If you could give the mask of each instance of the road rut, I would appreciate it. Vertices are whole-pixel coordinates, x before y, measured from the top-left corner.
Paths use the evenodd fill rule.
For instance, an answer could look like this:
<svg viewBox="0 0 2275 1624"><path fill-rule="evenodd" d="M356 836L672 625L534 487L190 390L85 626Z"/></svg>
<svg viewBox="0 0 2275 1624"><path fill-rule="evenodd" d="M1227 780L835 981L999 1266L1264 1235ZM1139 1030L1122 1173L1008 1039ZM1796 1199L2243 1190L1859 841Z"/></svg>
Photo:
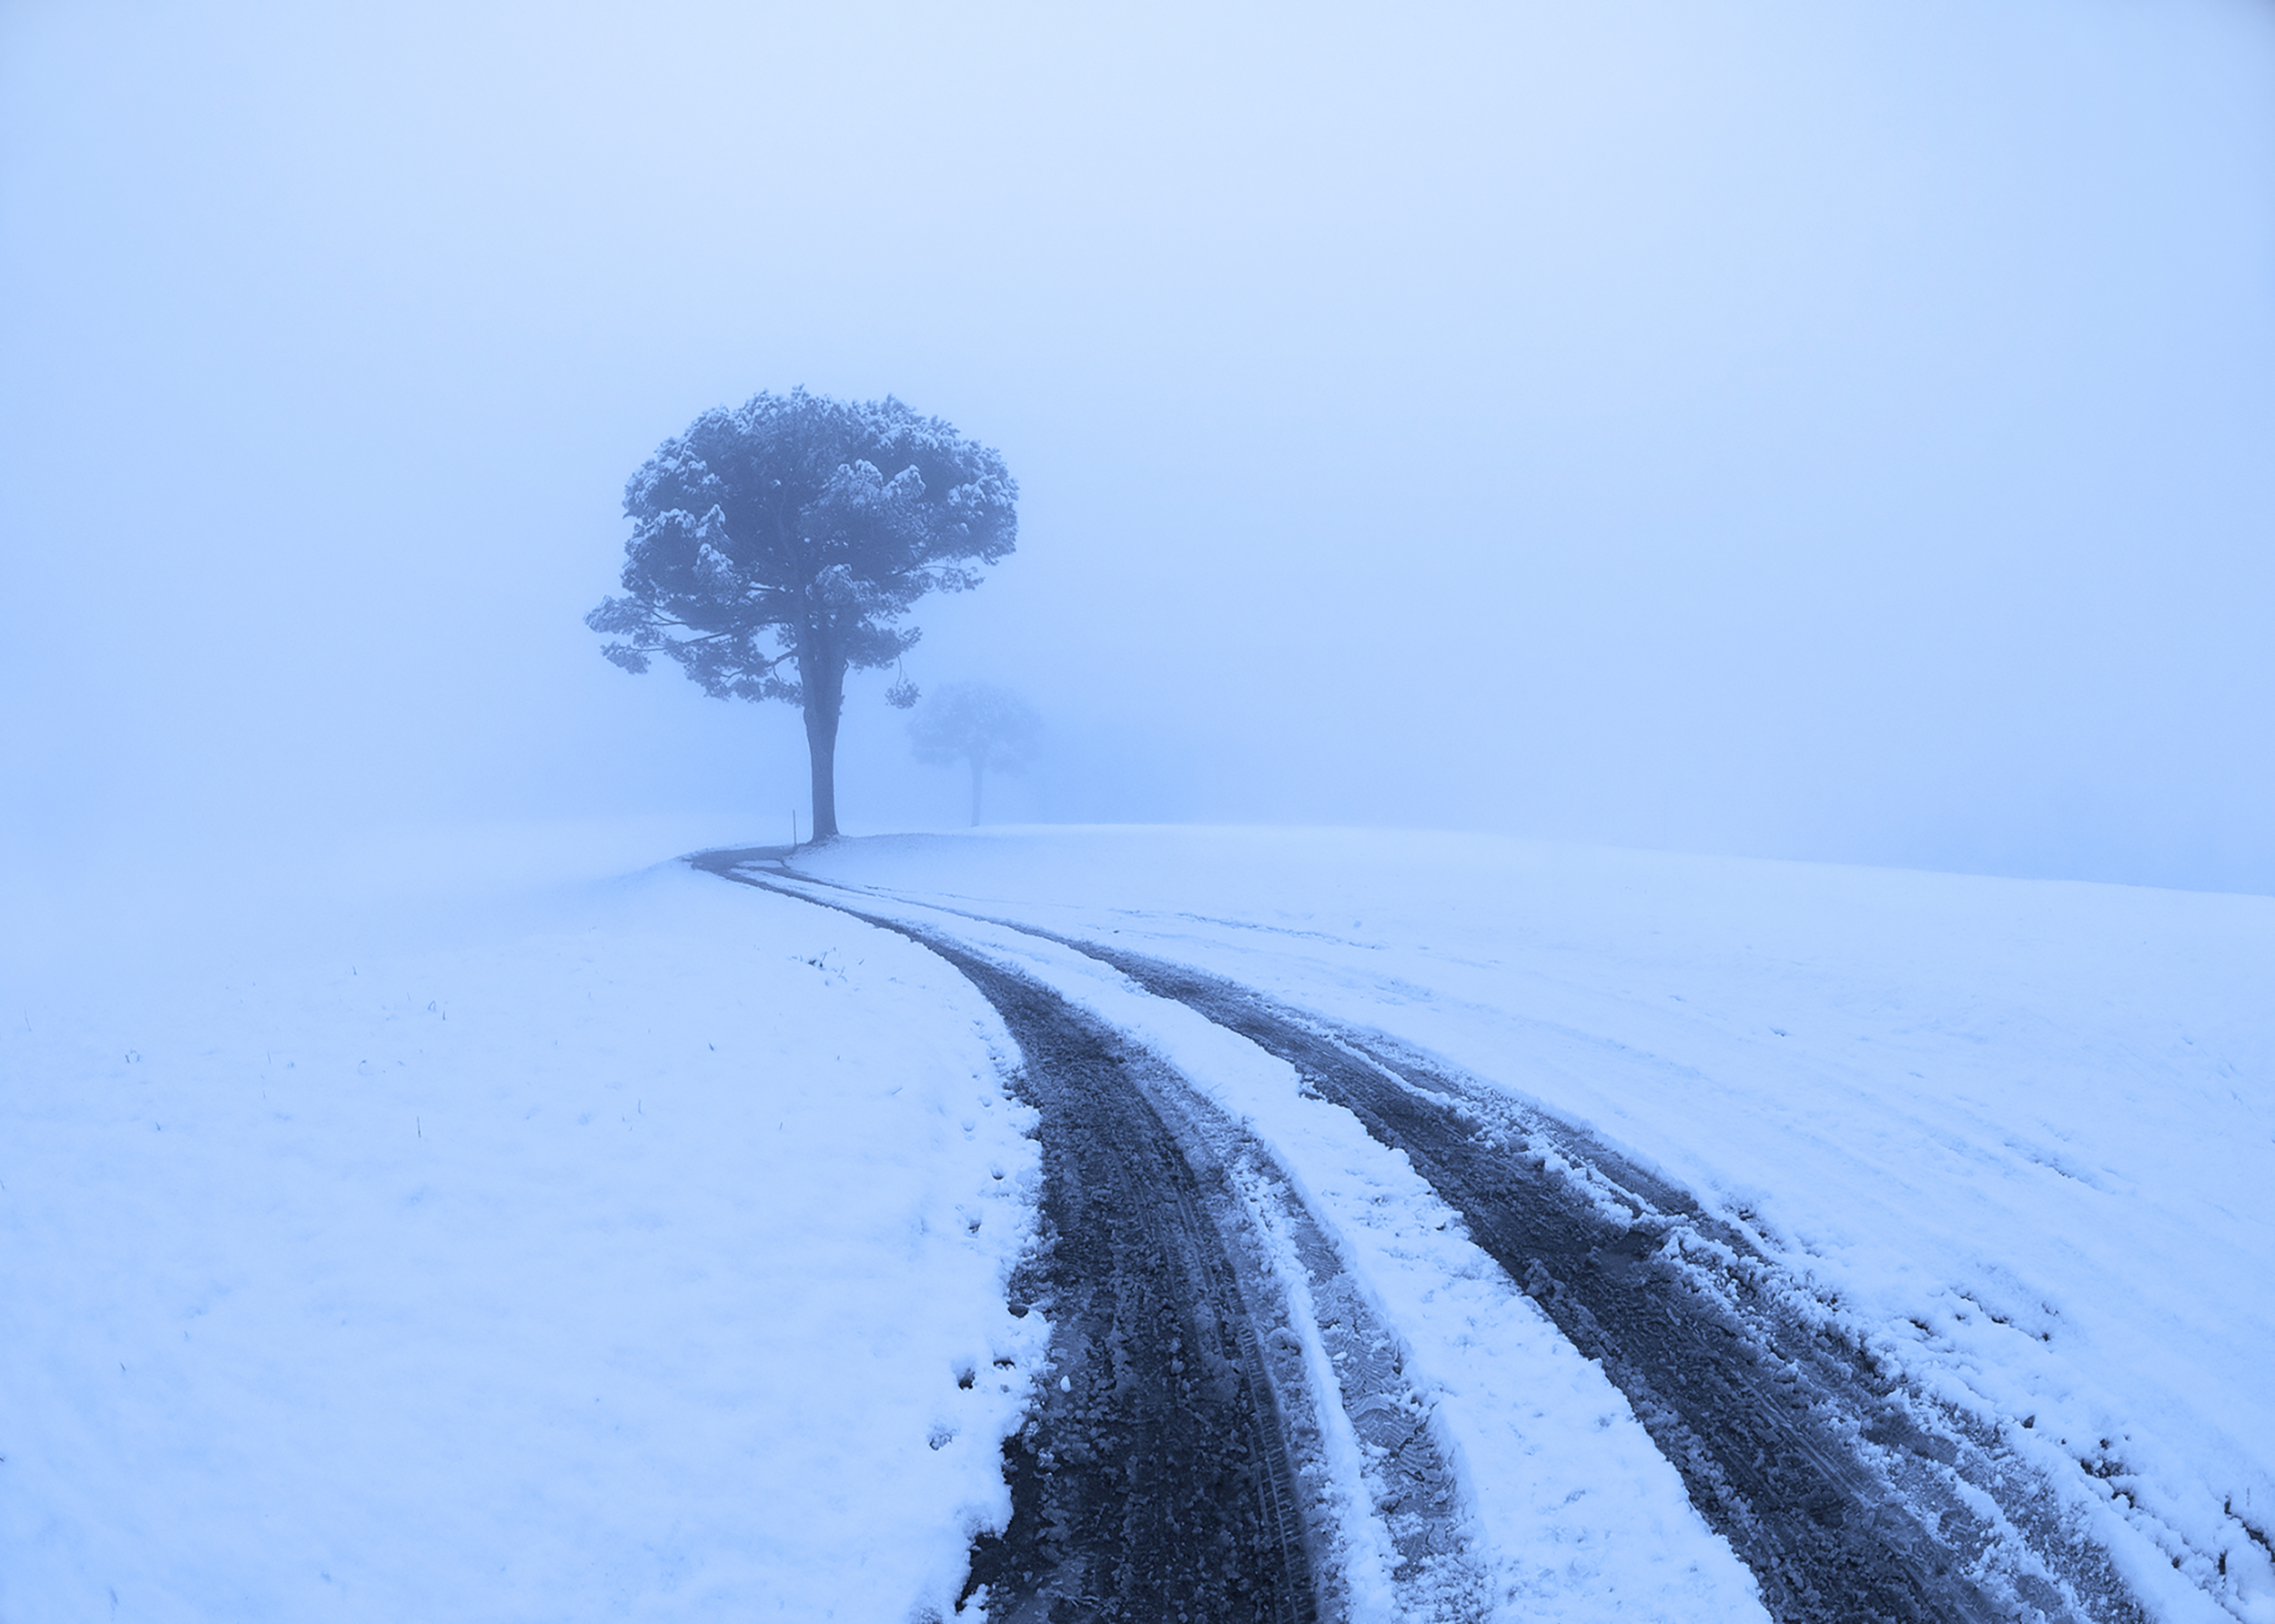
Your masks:
<svg viewBox="0 0 2275 1624"><path fill-rule="evenodd" d="M980 913L960 916L1051 942L1111 965L1148 993L1183 1004L1294 1065L1310 1092L1351 1112L1377 1141L1400 1153L1465 1222L1471 1238L1622 1390L1705 1518L1755 1573L1768 1613L1783 1624L2045 1619L2136 1624L2145 1617L2105 1554L2058 1521L2034 1477L2004 1455L1987 1427L1913 1394L1779 1287L1778 1270L1741 1233L1572 1126L1381 1034L1353 1031L1188 967ZM1063 1218L1085 1235L1112 1236L1160 1190L1193 1190L1191 1165L1143 1148L1176 1139L1169 1128L1133 1121L1098 1067L1067 1049L1069 1031L1105 1055L1119 1040L1068 1007L1036 1024L1036 986L974 956L943 933L788 889L922 940L962 968L1066 1086L1053 1099L1036 1094ZM1321 1592L1290 1586L1298 1538L1282 1539L1264 1587L1287 1612L1197 1612L1194 1617L1309 1617ZM1229 1263L1190 1264L1153 1276L1210 1304L1231 1302ZM1036 1466L1013 1462L1031 1481L1004 1548L1018 1544L1034 1517L1058 1515ZM1451 1549L1460 1542L1450 1520L1434 1513L1409 1526L1402 1550ZM1242 1425L1287 1427L1257 1360ZM1107 1253L1069 1249L1068 1302ZM1265 1548L1240 1543L1270 1512L1236 1514L1218 1550ZM1046 1427L1076 1437L1091 1420L1046 1407ZM1075 1316L1085 1326L1122 1322L1087 1300ZM1239 1458L1268 1458L1270 1443L1242 1431ZM1009 1571L985 1541L975 1570ZM1345 1391L1345 1411L1363 1418L1370 1403ZM1091 1164L1103 1144L1114 1145L1111 1170ZM1262 1484L1291 1480L1283 1468L1263 1471ZM727 861L715 871L758 884ZM1219 1314L1213 1347L1229 1350ZM910 900L928 916L956 912Z"/></svg>
<svg viewBox="0 0 2275 1624"><path fill-rule="evenodd" d="M1311 1624L1320 1618L1319 1575L1289 1453L1289 1430L1256 1323L1275 1317L1244 1286L1225 1232L1231 1226L1222 1172L1163 1119L1153 1059L1045 988L906 924L847 907L841 910L919 942L956 966L999 1012L1024 1060L1013 1087L1040 1115L1045 1240L1015 1280L1012 1313L1044 1312L1052 1325L1051 1366L1036 1410L1004 1451L1014 1510L1008 1529L976 1539L963 1603L985 1589L989 1619L1006 1624L1195 1619L1238 1624ZM699 866L760 889L780 890L728 864Z"/></svg>

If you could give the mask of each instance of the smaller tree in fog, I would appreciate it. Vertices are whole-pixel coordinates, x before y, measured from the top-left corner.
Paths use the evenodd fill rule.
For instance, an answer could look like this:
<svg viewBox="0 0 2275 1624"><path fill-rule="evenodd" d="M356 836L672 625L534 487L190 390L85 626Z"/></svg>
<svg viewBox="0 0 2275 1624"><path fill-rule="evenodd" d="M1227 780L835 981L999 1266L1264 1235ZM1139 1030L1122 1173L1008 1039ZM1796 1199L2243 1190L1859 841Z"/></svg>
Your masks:
<svg viewBox="0 0 2275 1624"><path fill-rule="evenodd" d="M1040 719L1026 701L1011 691L984 683L950 684L937 691L910 720L909 730L913 751L919 761L932 765L968 765L971 782L971 822L976 827L981 821L983 781L986 771L1018 772L1033 761L1041 735Z"/></svg>

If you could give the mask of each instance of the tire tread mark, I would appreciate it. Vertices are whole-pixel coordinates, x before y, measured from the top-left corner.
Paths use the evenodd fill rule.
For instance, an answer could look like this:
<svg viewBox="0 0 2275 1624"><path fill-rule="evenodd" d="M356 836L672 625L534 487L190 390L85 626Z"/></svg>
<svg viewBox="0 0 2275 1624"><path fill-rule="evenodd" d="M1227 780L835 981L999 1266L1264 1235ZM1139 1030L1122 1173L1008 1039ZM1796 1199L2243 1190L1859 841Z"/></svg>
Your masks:
<svg viewBox="0 0 2275 1624"><path fill-rule="evenodd" d="M1377 1141L1402 1152L1572 1342L1604 1368L1685 1482L1694 1505L1754 1571L1772 1616L1785 1624L2041 1621L2144 1624L2148 1616L2108 1554L2050 1510L2036 1473L2007 1458L1982 1422L1919 1399L1878 1368L1870 1354L1766 1303L1758 1276L1686 1254L1675 1232L1685 1231L1754 1266L1765 1264L1743 1235L1706 1215L1689 1195L1627 1163L1576 1129L1380 1035L1353 1031L1204 972L993 915L918 903L1061 945L1117 969L1152 994L1178 1002L1294 1064L1322 1094L1350 1110ZM1608 1191L1633 1214L1625 1224L1605 1212ZM1980 1496L1997 1508L1988 1519L1970 1501ZM833 882L799 874L802 883L849 890Z"/></svg>
<svg viewBox="0 0 2275 1624"><path fill-rule="evenodd" d="M1951 1428L1931 1440L1917 1406L1865 1354L1748 1303L1744 1283L1718 1280L1667 1239L1684 1227L1710 1232L1724 1245L1744 1238L1705 1218L1690 1198L1592 1148L1579 1131L1522 1111L1506 1094L1421 1063L1412 1052L1282 1007L1236 983L1099 944L1032 932L1093 956L1289 1061L1324 1095L1350 1110L1377 1141L1401 1151L1580 1351L1601 1363L1686 1483L1695 1505L1755 1572L1773 1617L1790 1624L2027 1619L2141 1624L2146 1616L2103 1552L2033 1517L2027 1488L1986 1458L1957 1464ZM1990 1562L2001 1532L1969 1506L1961 1484L1987 1490L2006 1508L2015 1535ZM1624 1223L1606 1213L1608 1189L1633 1215Z"/></svg>
<svg viewBox="0 0 2275 1624"><path fill-rule="evenodd" d="M986 1584L989 1616L1004 1624L1150 1624L1178 1618L1229 1624L1317 1624L1320 1587L1285 1437L1285 1421L1236 1271L1197 1166L1144 1085L1150 1058L1047 989L916 926L780 886L735 867L743 853L715 852L689 861L718 877L850 915L917 943L952 964L997 1009L1025 1059L1015 1086L1043 1115L1046 1242L1014 1283L1053 1318L1052 1361L1068 1387L1045 1382L1036 1411L1004 1448L1015 1510L1006 1531L975 1539L971 1573L958 1608Z"/></svg>

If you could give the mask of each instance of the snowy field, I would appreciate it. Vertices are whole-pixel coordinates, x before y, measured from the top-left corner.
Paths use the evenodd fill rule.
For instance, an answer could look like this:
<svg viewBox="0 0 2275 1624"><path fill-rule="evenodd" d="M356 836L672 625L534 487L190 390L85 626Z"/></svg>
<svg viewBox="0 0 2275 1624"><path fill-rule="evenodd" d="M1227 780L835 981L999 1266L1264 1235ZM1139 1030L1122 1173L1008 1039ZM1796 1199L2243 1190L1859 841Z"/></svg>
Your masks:
<svg viewBox="0 0 2275 1624"><path fill-rule="evenodd" d="M680 866L389 925L385 952L327 930L267 963L238 943L235 963L134 952L69 975L19 975L0 1053L0 1617L12 1624L117 1619L896 1619L962 1583L968 1528L1007 1516L999 1441L1019 1413L1041 1326L1003 1313L1003 1283L1030 1215L1036 1151L1001 1084L1005 1039L990 1008L938 959L836 914L753 897Z"/></svg>
<svg viewBox="0 0 2275 1624"><path fill-rule="evenodd" d="M190 923L16 963L0 1050L0 1619L783 1617L907 1619L953 1599L969 1532L1007 1513L996 1446L1024 1404L1047 1327L1004 1313L1005 1280L1030 1233L1037 1158L1006 1084L1009 1041L988 1004L939 959L845 916L670 866L410 911L416 918L207 940ZM1274 1089L1270 1070L1081 958L971 914L1189 963L1431 1054L1584 1127L1748 1229L1820 1306L1918 1387L1983 1418L2110 1551L2155 1618L2275 1621L2275 1404L2265 1371L2275 1345L2275 900L1604 851L1469 837L1208 830L1039 830L858 840L797 859L800 871L937 921L1158 1045L1301 1165L1323 1211L1403 1213L1338 1237L1383 1282L1454 1272L1396 1307L1476 1439L1514 1427L1522 1446L1467 1459L1478 1521L1533 1587L1519 1617L1757 1617L1747 1586L1583 1362L1568 1370L1531 1306L1429 1239L1430 1201L1371 1163L1365 1189L1336 1185L1369 1146Z"/></svg>

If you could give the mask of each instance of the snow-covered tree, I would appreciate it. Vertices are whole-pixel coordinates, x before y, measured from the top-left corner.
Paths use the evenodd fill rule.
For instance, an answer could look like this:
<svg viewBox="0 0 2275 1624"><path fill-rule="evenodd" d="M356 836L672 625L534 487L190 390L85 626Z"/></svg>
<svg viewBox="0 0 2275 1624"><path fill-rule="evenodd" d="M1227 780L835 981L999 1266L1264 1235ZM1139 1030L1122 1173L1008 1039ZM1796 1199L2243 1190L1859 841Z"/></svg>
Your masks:
<svg viewBox="0 0 2275 1624"><path fill-rule="evenodd" d="M908 730L916 759L930 765L968 764L971 777L973 826L980 823L983 775L987 769L1016 772L1030 762L1040 737L1040 720L1024 700L1004 689L975 682L945 685L911 718Z"/></svg>
<svg viewBox="0 0 2275 1624"><path fill-rule="evenodd" d="M922 418L896 399L844 403L798 388L785 396L761 392L740 409L713 409L661 448L628 481L623 508L634 527L622 575L624 595L610 597L586 618L591 629L616 637L602 652L628 672L645 671L653 654L668 655L712 697L786 701L803 710L812 772L814 837L837 834L833 762L848 671L890 667L920 636L903 618L926 591L967 590L1015 547L1016 488L998 452L962 437L945 420ZM888 701L906 709L918 696L905 678L885 691Z"/></svg>

